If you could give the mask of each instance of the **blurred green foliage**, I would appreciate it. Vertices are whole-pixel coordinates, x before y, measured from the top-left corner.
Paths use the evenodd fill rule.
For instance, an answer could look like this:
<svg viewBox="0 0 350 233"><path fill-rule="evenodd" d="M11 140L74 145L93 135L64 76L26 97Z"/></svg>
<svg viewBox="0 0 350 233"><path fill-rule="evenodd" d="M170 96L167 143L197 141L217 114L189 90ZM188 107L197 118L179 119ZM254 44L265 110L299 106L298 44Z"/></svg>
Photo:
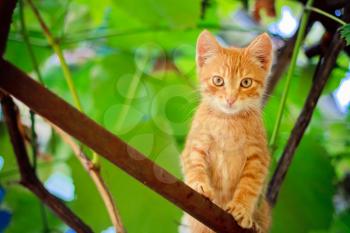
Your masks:
<svg viewBox="0 0 350 233"><path fill-rule="evenodd" d="M87 115L120 137L176 176L181 178L179 158L195 107L199 100L195 67L195 44L197 35L205 26L215 32L219 32L220 26L232 13L242 8L240 1L217 0L212 2L204 20L200 19L200 1L149 0L143 1L109 0L90 1L82 0L58 0L54 1L34 1L49 27L65 51L83 107ZM273 215L272 233L327 233L350 232L349 209L338 209L333 201L338 192L342 178L350 171L349 117L339 120L329 120L321 110L317 109L293 161ZM181 210L106 161L102 160L102 174L115 199L128 232L149 233L177 232L182 214ZM111 226L107 213L92 181L69 149L58 136L50 133L41 136L43 128L38 127L38 138L47 137L40 145L38 172L44 182L56 171L72 177L75 188L74 199L66 203L98 233ZM6 231L12 233L44 232L44 221L39 200L14 182L18 179L18 172L9 139L2 121L0 127L0 154L4 160L4 165L0 172L0 182L7 192L1 206L14 214ZM41 31L40 27L29 7L25 5L24 12L30 38L46 86L67 101L73 103L58 62ZM307 64L299 64L293 79L276 151L273 157L274 163L278 159L302 106L312 82L312 76L316 61L311 59ZM16 8L5 58L35 77L32 64L20 32L19 13ZM273 127L284 81L282 80L271 97L264 111L264 118L269 135ZM349 58L342 54L323 95L331 94L346 75ZM65 232L68 228L47 209L47 223L51 232ZM288 5L294 14L301 15L300 6L296 2L279 0L276 5L278 15L275 22L281 17L279 13L282 6ZM28 110L21 106L24 122L28 124ZM232 32L244 30L235 24ZM248 29L242 36L252 38ZM45 124L38 117L38 124L45 128ZM273 21L264 17L266 22Z"/></svg>

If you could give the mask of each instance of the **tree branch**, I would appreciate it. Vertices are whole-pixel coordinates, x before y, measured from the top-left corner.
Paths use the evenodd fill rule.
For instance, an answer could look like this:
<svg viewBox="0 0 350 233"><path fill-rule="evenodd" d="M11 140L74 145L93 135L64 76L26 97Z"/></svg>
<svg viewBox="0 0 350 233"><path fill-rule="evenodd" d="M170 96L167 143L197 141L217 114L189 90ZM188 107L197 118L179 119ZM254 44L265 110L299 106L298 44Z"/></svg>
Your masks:
<svg viewBox="0 0 350 233"><path fill-rule="evenodd" d="M267 198L272 206L276 203L277 197L283 181L294 156L294 152L299 144L304 133L310 121L318 100L327 81L334 66L335 66L337 58L342 49L343 49L345 45L344 41L337 32L333 37L332 41L327 51L320 60L314 75L314 81L302 110L292 131L285 148L281 158L278 163L277 167L268 188ZM347 17L350 17L349 4L346 11Z"/></svg>
<svg viewBox="0 0 350 233"><path fill-rule="evenodd" d="M55 131L63 140L64 142L70 146L73 152L77 158L89 174L93 180L104 202L108 212L111 217L112 224L116 229L116 231L121 233L125 231L121 219L119 212L115 203L111 202L113 198L107 187L106 183L104 181L101 176L100 171L85 154L81 149L81 147L67 134L62 130L49 122L51 126Z"/></svg>
<svg viewBox="0 0 350 233"><path fill-rule="evenodd" d="M19 129L19 124L18 111L15 105L10 97L1 92L0 96L1 98L1 104L3 111L6 123L15 154L21 177L20 183L27 188L37 196L43 202L53 210L63 221L77 232L86 233L92 232L89 226L88 226L68 208L63 204L63 202L48 192L37 177L34 169L31 165L29 159L21 133Z"/></svg>
<svg viewBox="0 0 350 233"><path fill-rule="evenodd" d="M126 144L120 139L97 124L80 112L72 107L53 93L38 84L24 73L11 64L5 61L0 61L0 88L8 92L24 103L36 112L41 115L60 128L86 145L117 166L173 203L214 230L221 233L247 233L253 231L243 229L235 222L232 216L189 187L166 171L154 163L141 153ZM158 179L160 174L163 179Z"/></svg>
<svg viewBox="0 0 350 233"><path fill-rule="evenodd" d="M16 4L17 1L13 0L1 0L0 3L0 51L0 57L2 57L5 51L7 39L10 28L12 17L13 12L15 8Z"/></svg>

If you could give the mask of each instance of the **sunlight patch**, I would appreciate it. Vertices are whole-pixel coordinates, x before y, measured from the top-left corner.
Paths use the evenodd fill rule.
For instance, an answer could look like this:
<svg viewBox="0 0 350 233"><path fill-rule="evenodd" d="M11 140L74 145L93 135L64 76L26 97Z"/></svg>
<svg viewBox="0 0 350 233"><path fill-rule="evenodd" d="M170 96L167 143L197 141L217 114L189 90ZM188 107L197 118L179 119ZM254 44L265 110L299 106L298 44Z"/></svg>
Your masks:
<svg viewBox="0 0 350 233"><path fill-rule="evenodd" d="M348 110L348 109L350 102L350 74L349 76L341 81L341 83L334 93L334 94L336 101L337 104L342 113L346 113Z"/></svg>
<svg viewBox="0 0 350 233"><path fill-rule="evenodd" d="M74 199L74 195L75 189L72 178L60 172L55 172L49 177L45 183L45 187L49 190L48 191L57 197L65 201L71 201Z"/></svg>
<svg viewBox="0 0 350 233"><path fill-rule="evenodd" d="M2 170L4 163L4 161L3 156L0 156L0 172Z"/></svg>
<svg viewBox="0 0 350 233"><path fill-rule="evenodd" d="M274 23L269 26L269 31L280 35L283 37L290 37L294 34L297 29L298 25L296 18L292 15L292 12L290 8L286 6L282 7L281 19L276 23Z"/></svg>
<svg viewBox="0 0 350 233"><path fill-rule="evenodd" d="M107 229L102 231L101 233L117 233L112 225L111 227L107 228Z"/></svg>

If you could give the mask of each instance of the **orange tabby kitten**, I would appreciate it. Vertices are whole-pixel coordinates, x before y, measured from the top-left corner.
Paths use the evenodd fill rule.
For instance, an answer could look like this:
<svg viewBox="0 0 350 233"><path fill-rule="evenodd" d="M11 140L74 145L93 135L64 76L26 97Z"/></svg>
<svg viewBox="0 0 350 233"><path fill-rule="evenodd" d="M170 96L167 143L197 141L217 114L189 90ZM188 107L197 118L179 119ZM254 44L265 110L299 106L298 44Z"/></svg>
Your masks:
<svg viewBox="0 0 350 233"><path fill-rule="evenodd" d="M197 63L202 99L194 118L181 159L185 180L188 185L211 200L217 205L231 213L240 226L244 228L254 228L259 232L267 232L270 224L270 218L269 207L263 195L264 186L268 171L270 160L269 152L267 146L266 137L261 115L261 102L266 84L266 78L270 70L272 58L272 44L269 36L265 33L259 36L246 48L224 48L219 45L213 36L206 30L200 34L197 43ZM188 215L187 221L192 233L209 233L214 232Z"/></svg>

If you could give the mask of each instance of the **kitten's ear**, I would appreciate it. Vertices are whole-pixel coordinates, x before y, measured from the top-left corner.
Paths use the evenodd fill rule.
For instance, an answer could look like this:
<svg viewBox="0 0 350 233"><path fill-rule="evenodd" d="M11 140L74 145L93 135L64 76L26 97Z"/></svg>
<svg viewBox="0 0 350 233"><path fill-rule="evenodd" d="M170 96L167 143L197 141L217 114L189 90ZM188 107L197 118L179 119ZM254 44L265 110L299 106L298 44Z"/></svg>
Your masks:
<svg viewBox="0 0 350 233"><path fill-rule="evenodd" d="M267 33L263 33L256 38L251 42L247 48L249 52L254 58L258 63L261 67L263 69L266 71L269 71L271 66L272 60L272 43L271 39Z"/></svg>
<svg viewBox="0 0 350 233"><path fill-rule="evenodd" d="M207 30L203 30L200 34L197 40L196 52L196 56L197 66L201 67L205 64L208 59L216 55L219 51L221 47L220 46L213 35Z"/></svg>

